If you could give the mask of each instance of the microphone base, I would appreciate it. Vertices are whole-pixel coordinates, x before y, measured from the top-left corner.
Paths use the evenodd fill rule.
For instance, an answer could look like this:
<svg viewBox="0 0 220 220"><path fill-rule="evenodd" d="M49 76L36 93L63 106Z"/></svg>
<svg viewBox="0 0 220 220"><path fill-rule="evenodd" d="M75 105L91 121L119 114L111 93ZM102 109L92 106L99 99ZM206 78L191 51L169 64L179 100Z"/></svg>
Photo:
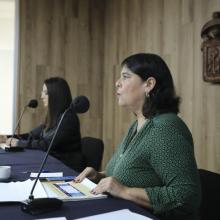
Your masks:
<svg viewBox="0 0 220 220"><path fill-rule="evenodd" d="M39 198L35 199L30 199L26 200L21 203L21 207L22 211L23 211L29 214L34 215L40 214L52 211L61 208L63 201L56 198Z"/></svg>

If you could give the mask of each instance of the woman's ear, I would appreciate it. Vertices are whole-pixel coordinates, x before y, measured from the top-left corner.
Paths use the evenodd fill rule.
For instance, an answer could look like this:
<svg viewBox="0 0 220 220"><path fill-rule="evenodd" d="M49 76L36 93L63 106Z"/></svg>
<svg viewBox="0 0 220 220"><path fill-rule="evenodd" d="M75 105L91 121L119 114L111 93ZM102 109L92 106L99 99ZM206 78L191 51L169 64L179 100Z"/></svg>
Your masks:
<svg viewBox="0 0 220 220"><path fill-rule="evenodd" d="M155 87L156 83L156 79L153 77L149 77L145 82L144 84L145 88L145 93L147 93L147 94Z"/></svg>

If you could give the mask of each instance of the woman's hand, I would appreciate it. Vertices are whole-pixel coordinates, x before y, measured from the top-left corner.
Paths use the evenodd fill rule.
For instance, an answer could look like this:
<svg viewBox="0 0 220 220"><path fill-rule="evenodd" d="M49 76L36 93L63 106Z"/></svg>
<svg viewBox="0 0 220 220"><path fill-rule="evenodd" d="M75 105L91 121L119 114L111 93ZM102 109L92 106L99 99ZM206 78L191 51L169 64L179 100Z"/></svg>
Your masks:
<svg viewBox="0 0 220 220"><path fill-rule="evenodd" d="M125 197L125 194L127 187L123 185L113 177L109 177L102 179L97 185L91 192L94 194L99 194L105 192L109 193L110 194L113 196L123 198Z"/></svg>
<svg viewBox="0 0 220 220"><path fill-rule="evenodd" d="M91 180L96 181L98 178L99 174L95 169L91 167L89 167L85 168L75 179L75 182L79 182L83 181L83 179L87 177L88 178Z"/></svg>
<svg viewBox="0 0 220 220"><path fill-rule="evenodd" d="M147 194L143 188L128 187L120 183L118 180L113 177L106 177L108 178L103 178L97 185L94 189L91 190L91 193L96 194L94 195L106 192L110 194L115 197L117 197L128 200L132 201L140 205L148 208L152 208L152 205Z"/></svg>
<svg viewBox="0 0 220 220"><path fill-rule="evenodd" d="M15 138L8 138L6 141L6 143L7 145L12 147L16 147L19 140Z"/></svg>
<svg viewBox="0 0 220 220"><path fill-rule="evenodd" d="M96 171L92 168L91 167L87 167L83 172L76 177L75 182L80 182L86 177L90 178L91 179L98 179L102 178L95 188L91 190L91 193L96 194L94 195L100 194L106 192L112 195L113 196L132 201L140 205L148 208L152 208L152 205L150 201L147 193L146 193L144 188L142 188L128 187L122 184L116 179L113 177L105 177L105 173L100 173Z"/></svg>

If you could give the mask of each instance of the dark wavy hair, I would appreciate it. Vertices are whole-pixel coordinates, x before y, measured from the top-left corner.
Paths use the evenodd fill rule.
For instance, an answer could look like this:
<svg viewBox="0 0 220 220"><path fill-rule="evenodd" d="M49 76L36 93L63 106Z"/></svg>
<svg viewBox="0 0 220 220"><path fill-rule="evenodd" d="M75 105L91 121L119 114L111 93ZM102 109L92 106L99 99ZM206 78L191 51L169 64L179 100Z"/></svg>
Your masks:
<svg viewBox="0 0 220 220"><path fill-rule="evenodd" d="M68 84L65 79L58 77L52 77L45 80L44 83L45 84L47 88L48 100L48 112L46 120L46 129L48 129L55 126L58 120L61 115L70 105L72 101L72 97L70 89Z"/></svg>
<svg viewBox="0 0 220 220"><path fill-rule="evenodd" d="M149 96L145 98L145 102L143 108L143 115L148 118L153 116L157 114L172 112L177 114L179 112L179 108L180 98L176 96L172 77L169 68L161 57L157 55L148 53L138 53L140 54L135 54L128 57L124 60L121 65L124 66L124 65L134 73L138 75L144 81L151 77L155 78L156 84L154 88L150 91Z"/></svg>

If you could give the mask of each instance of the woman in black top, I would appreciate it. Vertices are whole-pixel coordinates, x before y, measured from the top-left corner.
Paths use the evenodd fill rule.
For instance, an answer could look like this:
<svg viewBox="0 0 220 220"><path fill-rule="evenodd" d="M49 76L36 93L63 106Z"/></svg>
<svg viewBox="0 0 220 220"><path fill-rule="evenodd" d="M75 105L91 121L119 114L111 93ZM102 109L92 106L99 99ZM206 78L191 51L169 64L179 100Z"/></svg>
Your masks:
<svg viewBox="0 0 220 220"><path fill-rule="evenodd" d="M6 143L14 147L19 146L35 149L41 149L45 151L47 150L54 134L62 114L70 105L72 101L72 98L69 86L65 80L59 77L53 77L45 80L41 94L41 98L45 107L47 110L47 115L44 123L35 128L27 135L22 135L20 139L13 138L9 138ZM81 142L80 125L78 117L73 110L69 110L66 114L62 122L56 137L55 137L53 145L51 150L51 154L60 160L64 163L77 171L81 171L84 167L83 158L81 152Z"/></svg>

